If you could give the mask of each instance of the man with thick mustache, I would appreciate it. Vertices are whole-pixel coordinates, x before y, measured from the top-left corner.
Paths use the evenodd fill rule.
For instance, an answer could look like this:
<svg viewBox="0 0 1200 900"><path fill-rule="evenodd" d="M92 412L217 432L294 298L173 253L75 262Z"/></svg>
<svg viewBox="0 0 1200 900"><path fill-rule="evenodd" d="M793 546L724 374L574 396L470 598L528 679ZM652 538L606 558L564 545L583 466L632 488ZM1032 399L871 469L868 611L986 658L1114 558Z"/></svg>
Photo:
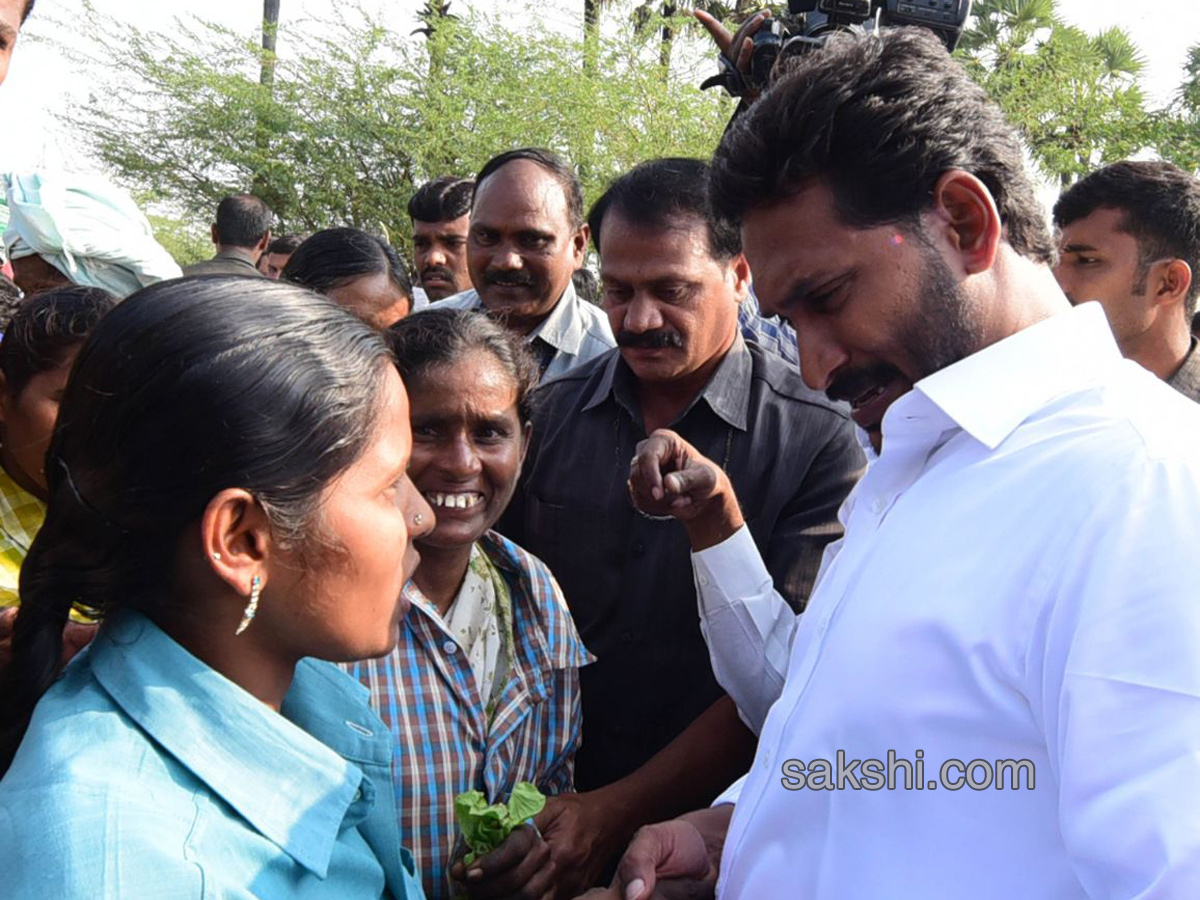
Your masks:
<svg viewBox="0 0 1200 900"><path fill-rule="evenodd" d="M483 166L475 182L466 247L467 265L474 288L438 302L442 308L482 309L525 338L540 366L543 379L552 378L610 349L615 344L604 313L575 294L571 275L582 265L588 239L588 226L583 221L582 188L573 170L553 152L530 147L501 153Z"/></svg>
<svg viewBox="0 0 1200 900"><path fill-rule="evenodd" d="M778 594L753 542L752 513L710 449L666 430L639 447L630 488L643 511L681 518L690 537L704 627L721 683L761 731L754 766L714 807L644 830L625 856L617 886L595 896L636 900L677 895L658 880L690 879L687 896L743 900L796 897L812 900L1065 900L1200 897L1200 614L1194 559L1200 540L1200 407L1121 354L1100 304L1070 305L1051 272L1055 254L1015 128L931 32L909 28L836 38L800 59L726 134L713 162L713 203L738 223L764 311L788 317L799 336L802 373L810 386L846 400L882 451L839 514L846 536L828 552L807 609L799 618Z"/></svg>
<svg viewBox="0 0 1200 900"><path fill-rule="evenodd" d="M546 562L559 580L584 642L599 660L580 671L584 738L575 762L578 793L553 798L538 823L565 878L576 888L592 884L639 825L710 799L749 764L754 738L715 681L699 625L686 534L673 520L642 517L632 506L626 483L635 446L656 428L672 427L719 461L737 487L755 540L793 609L804 605L824 546L840 532L834 514L861 471L864 461L847 416L803 384L793 364L742 339L738 324L739 303L748 295L749 272L736 230L718 222L710 212L706 190L707 166L696 159L663 159L641 165L613 183L588 216L601 261L602 299L620 347L543 386L536 397L532 437L521 484L501 528Z"/></svg>

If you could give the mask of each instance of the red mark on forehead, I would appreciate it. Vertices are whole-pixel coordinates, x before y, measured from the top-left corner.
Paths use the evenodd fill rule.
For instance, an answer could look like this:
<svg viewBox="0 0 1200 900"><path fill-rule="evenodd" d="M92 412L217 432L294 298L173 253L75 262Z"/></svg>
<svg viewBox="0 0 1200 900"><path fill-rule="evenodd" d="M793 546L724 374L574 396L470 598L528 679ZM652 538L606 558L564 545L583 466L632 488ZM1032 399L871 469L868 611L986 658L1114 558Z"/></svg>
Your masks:
<svg viewBox="0 0 1200 900"><path fill-rule="evenodd" d="M904 243L904 238L902 234L896 233L890 238L891 242L894 246L898 246Z"/></svg>

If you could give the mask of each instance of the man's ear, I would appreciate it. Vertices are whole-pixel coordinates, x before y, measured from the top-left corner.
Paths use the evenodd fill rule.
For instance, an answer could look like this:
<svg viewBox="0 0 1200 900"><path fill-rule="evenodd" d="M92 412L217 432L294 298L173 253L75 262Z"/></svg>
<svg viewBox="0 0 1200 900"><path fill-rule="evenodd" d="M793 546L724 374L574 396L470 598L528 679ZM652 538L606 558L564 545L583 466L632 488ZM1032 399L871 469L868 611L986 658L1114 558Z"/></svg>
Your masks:
<svg viewBox="0 0 1200 900"><path fill-rule="evenodd" d="M954 169L941 174L933 190L933 210L934 228L944 237L952 252L958 256L963 271L969 275L979 274L993 267L1002 236L1003 228L995 201L987 187L975 176L962 170Z"/></svg>
<svg viewBox="0 0 1200 900"><path fill-rule="evenodd" d="M213 223L210 230L212 243L218 247L221 247L221 237L216 223Z"/></svg>
<svg viewBox="0 0 1200 900"><path fill-rule="evenodd" d="M256 244L253 251L260 256L266 253L272 239L272 233L269 229Z"/></svg>
<svg viewBox="0 0 1200 900"><path fill-rule="evenodd" d="M1161 306L1179 304L1181 308L1186 308L1186 301L1193 283L1194 274L1186 261L1176 258L1162 261L1153 266L1150 285L1153 291L1153 303Z"/></svg>
<svg viewBox="0 0 1200 900"><path fill-rule="evenodd" d="M751 282L751 272L744 253L739 253L729 263L734 282L735 297L739 305L745 301L749 293Z"/></svg>
<svg viewBox="0 0 1200 900"><path fill-rule="evenodd" d="M531 421L526 421L522 427L521 432L521 444L519 465L519 469L523 469L525 460L531 441L533 426Z"/></svg>
<svg viewBox="0 0 1200 900"><path fill-rule="evenodd" d="M240 596L249 596L254 576L260 577L265 585L267 567L274 549L273 538L269 520L263 506L247 491L235 488L222 490L210 500L201 518L201 545L206 558L213 571Z"/></svg>
<svg viewBox="0 0 1200 900"><path fill-rule="evenodd" d="M572 250L575 270L583 267L586 256L587 248L591 234L589 225L585 222L577 231L572 238Z"/></svg>

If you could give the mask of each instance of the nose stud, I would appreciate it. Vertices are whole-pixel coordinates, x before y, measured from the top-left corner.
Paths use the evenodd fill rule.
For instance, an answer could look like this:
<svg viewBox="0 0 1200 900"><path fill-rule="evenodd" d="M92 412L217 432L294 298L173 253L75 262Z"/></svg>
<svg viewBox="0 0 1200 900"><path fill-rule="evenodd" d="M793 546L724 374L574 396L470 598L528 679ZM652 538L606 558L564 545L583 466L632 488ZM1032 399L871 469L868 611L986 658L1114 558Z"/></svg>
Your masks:
<svg viewBox="0 0 1200 900"><path fill-rule="evenodd" d="M415 527L421 527L424 521L424 516L420 513L415 513L413 520Z"/></svg>

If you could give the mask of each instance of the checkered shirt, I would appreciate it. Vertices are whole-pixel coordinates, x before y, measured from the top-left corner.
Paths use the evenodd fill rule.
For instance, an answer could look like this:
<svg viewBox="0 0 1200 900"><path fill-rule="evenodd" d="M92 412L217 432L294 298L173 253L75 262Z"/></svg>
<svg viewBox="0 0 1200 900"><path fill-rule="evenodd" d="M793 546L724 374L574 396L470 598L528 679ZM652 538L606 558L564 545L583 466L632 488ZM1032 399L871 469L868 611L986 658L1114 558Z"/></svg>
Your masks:
<svg viewBox="0 0 1200 900"><path fill-rule="evenodd" d="M19 604L18 585L21 566L37 533L43 524L46 512L46 504L19 486L4 470L0 467L0 607L11 607Z"/></svg>
<svg viewBox="0 0 1200 900"><path fill-rule="evenodd" d="M796 335L790 324L784 321L767 319L762 316L757 298L752 290L739 306L738 316L740 329L744 338L776 354L799 369L799 359Z"/></svg>
<svg viewBox="0 0 1200 900"><path fill-rule="evenodd" d="M458 792L481 789L491 801L506 800L516 782L531 781L548 795L573 789L573 759L580 740L580 702L578 668L593 660L579 638L558 585L544 564L499 534L488 532L478 544L509 585L513 603L515 652L492 719L489 723L469 661L412 582L404 590L413 607L402 623L399 643L389 656L348 665L347 670L369 687L372 704L392 732L398 746L392 769L401 837L412 851L429 900L450 900L455 894L448 872L462 850L452 804Z"/></svg>

